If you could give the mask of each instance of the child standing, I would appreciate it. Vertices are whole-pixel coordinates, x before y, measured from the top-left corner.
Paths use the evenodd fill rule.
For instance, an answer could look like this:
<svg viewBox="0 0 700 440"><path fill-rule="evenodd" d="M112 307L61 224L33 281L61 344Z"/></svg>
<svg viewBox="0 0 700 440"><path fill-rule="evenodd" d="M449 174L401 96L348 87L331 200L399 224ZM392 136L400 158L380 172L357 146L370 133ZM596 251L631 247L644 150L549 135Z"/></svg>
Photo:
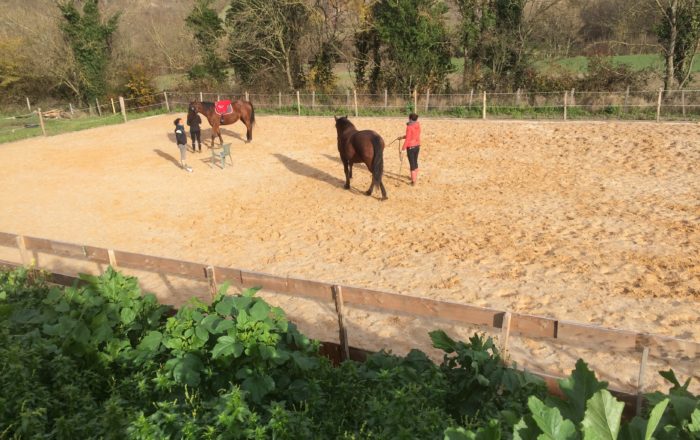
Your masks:
<svg viewBox="0 0 700 440"><path fill-rule="evenodd" d="M196 140L199 146L198 151L201 152L201 132L200 125L202 122L201 118L198 113L189 110L187 118L187 124L190 128L190 134L193 148L193 152L197 151L196 148Z"/></svg>
<svg viewBox="0 0 700 440"><path fill-rule="evenodd" d="M418 115L414 113L410 113L406 129L406 134L397 138L398 139L405 139L402 149L407 150L407 154L409 161L411 173L411 179L412 185L416 185L418 174L418 156L420 149L420 124L418 121Z"/></svg>
<svg viewBox="0 0 700 440"><path fill-rule="evenodd" d="M192 172L192 168L187 165L185 161L186 159L187 143L187 139L184 126L181 124L182 118L178 118L174 120L176 140L177 145L180 151L180 160L182 168L188 172Z"/></svg>

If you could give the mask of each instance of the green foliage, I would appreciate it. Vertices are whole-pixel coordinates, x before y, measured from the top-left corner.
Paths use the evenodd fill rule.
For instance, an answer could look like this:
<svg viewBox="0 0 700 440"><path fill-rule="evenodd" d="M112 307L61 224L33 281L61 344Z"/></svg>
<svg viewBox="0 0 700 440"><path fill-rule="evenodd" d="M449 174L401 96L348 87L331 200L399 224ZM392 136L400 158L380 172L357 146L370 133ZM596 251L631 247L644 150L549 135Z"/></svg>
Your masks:
<svg viewBox="0 0 700 440"><path fill-rule="evenodd" d="M261 438L432 439L437 438L498 440L502 438L529 439L609 438L634 439L695 439L700 432L699 398L687 392L688 382L680 384L672 371L661 373L674 385L668 395L650 394L649 401L655 405L647 418L620 424L621 407L582 362L562 385L567 400L545 400L541 382L505 366L492 340L476 335L466 343L454 341L441 331L430 333L435 347L446 351L442 365L437 365L417 349L402 357L383 352L371 355L364 363L346 361L336 368L318 354L318 343L303 336L281 311L255 296L255 289L244 290L241 295L229 296L225 284L211 305L195 300L177 311L159 304L152 295L141 293L137 280L109 269L103 276L81 275L82 285L64 289L48 286L39 272L21 269L0 274L0 438L69 438L142 439L165 438Z"/></svg>
<svg viewBox="0 0 700 440"><path fill-rule="evenodd" d="M193 33L198 46L202 51L202 59L200 63L196 64L189 70L188 75L191 80L201 80L212 79L216 82L223 82L226 78L226 64L224 60L217 55L218 42L225 36L223 26L223 22L219 17L215 10L211 7L213 0L197 0L193 9L185 20L186 25Z"/></svg>
<svg viewBox="0 0 700 440"><path fill-rule="evenodd" d="M440 0L402 0L394 1L382 0L373 4L371 20L366 23L369 27L358 32L354 38L359 61L355 66L359 86L368 83L369 91L376 91L383 87L397 91L403 91L417 89L439 91L445 88L448 75L454 68L451 62L451 49L447 31L442 19L447 11L446 5ZM372 55L372 69L369 79L365 77L366 68L369 64Z"/></svg>
<svg viewBox="0 0 700 440"><path fill-rule="evenodd" d="M111 39L118 26L119 13L114 15L105 21L101 16L98 5L98 0L87 0L83 3L82 14L77 10L74 0L66 0L57 4L64 20L60 27L66 40L74 55L76 62L75 70L80 92L78 98L87 102L93 102L95 98L104 96L107 88L106 75L111 53Z"/></svg>
<svg viewBox="0 0 700 440"><path fill-rule="evenodd" d="M135 102L138 107L148 107L158 102L155 95L156 91L155 87L153 85L153 79L148 70L141 65L138 65L131 68L127 69L126 76L127 80L124 86L126 98L135 98Z"/></svg>
<svg viewBox="0 0 700 440"><path fill-rule="evenodd" d="M667 90L672 88L672 82L675 78L679 88L683 88L689 79L697 47L700 40L700 1L693 0L674 3L666 5L662 10L662 17L656 28L656 33L665 54L665 59L667 70L669 62L674 64L671 67L674 78L664 77L664 84Z"/></svg>

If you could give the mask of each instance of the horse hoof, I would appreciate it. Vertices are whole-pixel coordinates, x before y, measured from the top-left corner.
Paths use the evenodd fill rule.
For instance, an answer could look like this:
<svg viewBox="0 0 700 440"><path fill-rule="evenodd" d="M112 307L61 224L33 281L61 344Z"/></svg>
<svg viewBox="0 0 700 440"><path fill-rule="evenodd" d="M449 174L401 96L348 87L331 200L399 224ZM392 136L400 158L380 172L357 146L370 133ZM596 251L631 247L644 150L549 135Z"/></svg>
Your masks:
<svg viewBox="0 0 700 440"><path fill-rule="evenodd" d="M381 200L381 201L385 201L388 200L388 197L383 197Z"/></svg>
<svg viewBox="0 0 700 440"><path fill-rule="evenodd" d="M350 189L350 185L346 185L348 184L344 185L344 189L347 190L349 190Z"/></svg>
<svg viewBox="0 0 700 440"><path fill-rule="evenodd" d="M366 194L364 195L371 196L371 192L368 191L364 193Z"/></svg>

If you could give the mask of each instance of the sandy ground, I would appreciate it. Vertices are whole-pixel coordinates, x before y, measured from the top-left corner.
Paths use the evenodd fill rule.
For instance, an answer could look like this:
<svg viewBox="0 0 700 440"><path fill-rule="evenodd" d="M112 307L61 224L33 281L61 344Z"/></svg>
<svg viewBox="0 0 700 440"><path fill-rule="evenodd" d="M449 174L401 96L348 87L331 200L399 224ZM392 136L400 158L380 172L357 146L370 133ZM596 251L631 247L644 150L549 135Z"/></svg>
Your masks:
<svg viewBox="0 0 700 440"><path fill-rule="evenodd" d="M389 291L700 341L700 127L693 124L524 122L424 120L418 187L408 185L408 161L400 163L396 142L385 151L385 181L390 198L385 203L362 194L371 179L365 167L357 165L351 191L344 191L333 119L259 116L252 143L244 143L245 126L237 124L224 131L225 141L233 142L233 165L222 170L208 163L209 153L190 154L191 175L179 169L172 133L173 114L48 138L36 138L0 146L0 186L0 231L245 269ZM426 331L439 327L464 336L473 329L455 330L449 323L425 322L403 316L384 316L365 310L353 310L349 319L351 344L371 348L387 347L403 353L409 346L428 347ZM542 344L514 339L513 357L519 364L552 372L570 371L577 356L582 355L620 388L633 389L637 382L638 360ZM309 335L327 340L338 339L332 305L276 298ZM168 303L182 304L190 296L207 297L203 284L141 274L143 285ZM390 140L403 133L404 119L352 119L359 129L372 128ZM60 269L100 270L44 256L40 263ZM700 367L673 361L672 367L697 375ZM17 260L17 251L0 247L0 258ZM209 129L202 134L208 144Z"/></svg>

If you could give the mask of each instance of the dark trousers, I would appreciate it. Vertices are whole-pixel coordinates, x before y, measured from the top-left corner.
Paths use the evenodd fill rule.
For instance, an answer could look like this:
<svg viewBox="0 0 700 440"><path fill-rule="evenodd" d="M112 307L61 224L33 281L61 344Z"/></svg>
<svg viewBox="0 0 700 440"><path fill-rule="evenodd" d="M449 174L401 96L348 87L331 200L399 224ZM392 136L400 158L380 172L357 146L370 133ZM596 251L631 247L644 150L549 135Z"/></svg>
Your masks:
<svg viewBox="0 0 700 440"><path fill-rule="evenodd" d="M190 133L192 141L192 146L194 151L195 147L195 140L197 141L199 146L199 150L201 151L201 130L191 130Z"/></svg>
<svg viewBox="0 0 700 440"><path fill-rule="evenodd" d="M418 158L420 147L421 146L415 146L417 147L408 148L407 150L407 154L410 166L410 170L413 171L417 169L418 169Z"/></svg>

